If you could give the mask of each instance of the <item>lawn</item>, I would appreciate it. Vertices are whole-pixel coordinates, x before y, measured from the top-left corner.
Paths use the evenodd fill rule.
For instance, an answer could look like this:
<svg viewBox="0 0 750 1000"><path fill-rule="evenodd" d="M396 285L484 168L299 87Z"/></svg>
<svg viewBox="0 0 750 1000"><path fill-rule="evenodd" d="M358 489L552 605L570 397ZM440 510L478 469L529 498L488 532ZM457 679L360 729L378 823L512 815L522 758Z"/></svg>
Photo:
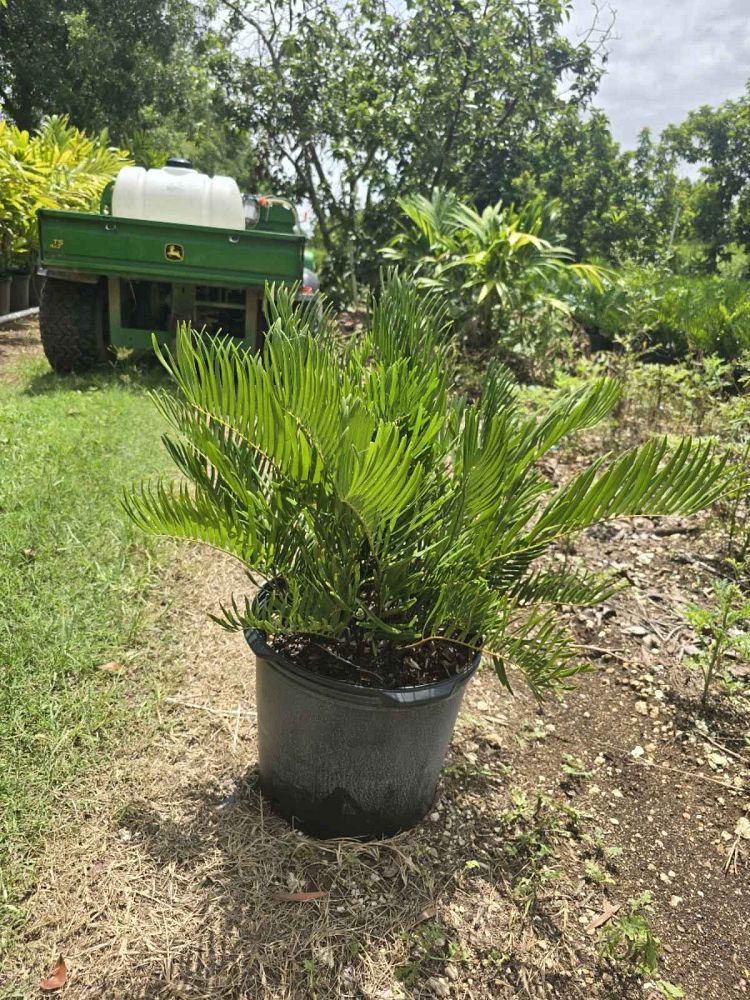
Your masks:
<svg viewBox="0 0 750 1000"><path fill-rule="evenodd" d="M137 728L140 706L150 689L148 676L133 684L131 669L146 622L144 596L157 585L159 558L126 521L118 500L124 484L164 466L159 424L145 390L161 377L155 367L141 371L131 365L87 378L54 376L40 358L17 357L4 367L0 393L0 618L0 815L0 942L24 917L20 899L34 872L35 851L72 784L84 772L108 768L115 735L121 738L126 724Z"/></svg>

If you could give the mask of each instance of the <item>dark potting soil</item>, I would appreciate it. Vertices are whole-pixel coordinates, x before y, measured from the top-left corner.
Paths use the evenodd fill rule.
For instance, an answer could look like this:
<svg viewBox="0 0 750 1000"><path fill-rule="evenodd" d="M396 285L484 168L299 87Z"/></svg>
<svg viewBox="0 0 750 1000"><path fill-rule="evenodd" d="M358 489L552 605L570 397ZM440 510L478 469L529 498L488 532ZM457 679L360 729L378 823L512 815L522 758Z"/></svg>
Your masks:
<svg viewBox="0 0 750 1000"><path fill-rule="evenodd" d="M431 640L410 648L398 647L390 643L380 643L374 654L371 648L352 641L333 641L317 635L295 634L273 636L269 641L274 650L297 665L314 674L366 687L393 689L431 683L460 674L470 666L475 653L465 645L447 640Z"/></svg>

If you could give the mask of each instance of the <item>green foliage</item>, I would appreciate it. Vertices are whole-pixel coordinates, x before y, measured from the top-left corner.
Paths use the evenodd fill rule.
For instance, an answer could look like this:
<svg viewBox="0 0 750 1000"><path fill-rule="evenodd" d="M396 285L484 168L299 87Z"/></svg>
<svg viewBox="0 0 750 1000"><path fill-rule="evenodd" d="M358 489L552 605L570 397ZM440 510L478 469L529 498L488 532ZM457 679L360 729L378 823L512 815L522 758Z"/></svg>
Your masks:
<svg viewBox="0 0 750 1000"><path fill-rule="evenodd" d="M563 764L561 769L569 782L578 782L593 776L593 772L587 770L582 759L574 754L564 753L562 757Z"/></svg>
<svg viewBox="0 0 750 1000"><path fill-rule="evenodd" d="M503 853L513 869L513 894L526 913L531 909L543 891L561 877L561 872L553 866L556 859L555 842L571 835L571 821L575 831L578 816L573 810L562 809L550 798L538 792L531 802L523 790L513 788L510 794L512 806L497 817L506 829L506 842L503 848Z"/></svg>
<svg viewBox="0 0 750 1000"><path fill-rule="evenodd" d="M716 108L705 106L691 113L681 125L668 127L664 135L665 143L687 162L700 165L701 179L695 186L695 233L704 245L711 264L715 268L721 259L730 257L734 241L746 250L750 250L750 166L747 155L750 138L750 84L740 99L727 101Z"/></svg>
<svg viewBox="0 0 750 1000"><path fill-rule="evenodd" d="M407 4L321 0L218 0L237 34L242 84L235 101L237 117L251 127L272 162L276 181L296 200L310 200L329 267L342 290L350 285L353 270L358 281L377 281L376 248L391 236L394 199L412 192L445 185L486 200L487 179L504 178L508 190L533 136L565 108L583 106L592 94L600 73L590 40L574 41L566 30L569 13L562 0L542 0L528 5L510 0L412 0Z"/></svg>
<svg viewBox="0 0 750 1000"><path fill-rule="evenodd" d="M92 137L70 125L67 116L54 116L45 120L33 135L0 119L0 272L14 263L18 266L30 266L37 245L36 213L39 208L86 210L96 209L104 185L128 162L127 154L110 146L106 131Z"/></svg>
<svg viewBox="0 0 750 1000"><path fill-rule="evenodd" d="M607 862L611 862L623 853L622 848L608 844L605 831L600 827L595 827L593 831L584 835L582 839L592 850L597 858Z"/></svg>
<svg viewBox="0 0 750 1000"><path fill-rule="evenodd" d="M659 977L659 962L662 950L660 942L654 933L647 918L651 909L652 895L647 891L634 898L629 899L622 911L605 926L601 933L600 950L602 957L614 963L622 963L633 968L639 973L649 977L653 985L661 995L669 1000L676 1000L686 995L679 987Z"/></svg>
<svg viewBox="0 0 750 1000"><path fill-rule="evenodd" d="M469 955L464 945L453 936L453 932L436 921L427 921L417 927L413 934L406 936L411 946L409 960L395 968L396 978L409 986L415 985L423 976L428 966L437 965L441 968L449 964L458 964L468 961Z"/></svg>
<svg viewBox="0 0 750 1000"><path fill-rule="evenodd" d="M716 581L713 586L714 602L708 608L690 604L686 610L686 618L699 634L707 638L707 646L699 656L692 659L691 663L702 671L704 681L701 699L701 709L705 711L712 682L717 671L721 669L727 654L734 654L746 661L750 658L750 636L745 630L750 624L750 603L737 585L726 581Z"/></svg>
<svg viewBox="0 0 750 1000"><path fill-rule="evenodd" d="M585 859L583 865L586 879L596 885L609 885L614 884L614 879L602 866L592 859Z"/></svg>
<svg viewBox="0 0 750 1000"><path fill-rule="evenodd" d="M601 289L594 286L578 286L575 293L574 316L589 332L597 333L637 352L656 343L664 345L679 355L692 351L707 355L716 354L725 359L735 359L750 349L750 284L745 281L714 276L700 277L678 276L663 267L631 264L618 271Z"/></svg>
<svg viewBox="0 0 750 1000"><path fill-rule="evenodd" d="M224 623L231 629L258 627L275 634L307 632L356 647L361 660L435 638L485 648L504 684L510 669L519 668L537 696L576 673L575 643L554 612L557 605L597 603L613 590L613 582L586 571L556 571L538 566L538 560L556 541L596 522L621 515L691 513L712 502L726 490L727 470L711 443L652 441L613 460L604 456L557 489L545 478L537 461L564 438L601 420L619 399L619 386L604 378L557 399L538 419L525 415L509 372L493 364L486 373L481 399L474 404L450 396L451 352L443 309L404 278L392 276L372 310L368 331L351 341L342 359L327 325L318 330L314 312L294 309L293 293L279 289L269 297L271 323L263 356L244 354L231 342L195 338L185 328L178 333L176 358L163 358L181 394L157 393L156 406L177 434L166 439L167 448L191 486L168 479L127 493L126 508L144 530L207 542L236 555L252 572L280 582L264 609L234 602L224 610Z"/></svg>
<svg viewBox="0 0 750 1000"><path fill-rule="evenodd" d="M514 194L525 199L535 194L558 200L560 205L560 232L565 234L564 241L577 255L616 263L625 257L654 262L664 257L670 246L673 226L678 239L690 230L691 215L687 208L692 182L678 178L675 170L676 154L661 143L655 143L648 129L641 131L635 151L623 151L612 135L609 123L603 112L595 110L583 120L574 110L560 116L532 147L523 171L513 185Z"/></svg>
<svg viewBox="0 0 750 1000"><path fill-rule="evenodd" d="M691 349L706 354L717 354L726 359L734 359L750 349L750 286L747 282L716 277L690 278L666 279L661 288L662 299L656 332L661 340L683 336Z"/></svg>
<svg viewBox="0 0 750 1000"><path fill-rule="evenodd" d="M603 270L592 265L574 263L570 250L555 244L544 235L553 228L558 206L533 201L518 209L498 203L479 211L470 204L461 202L454 193L436 189L430 199L415 194L398 202L407 220L403 229L382 252L386 259L405 265L413 272L419 285L436 291L442 296L456 325L484 344L494 337L511 347L534 338L537 328L531 317L546 308L569 312L562 297L573 282L584 281L602 290Z"/></svg>

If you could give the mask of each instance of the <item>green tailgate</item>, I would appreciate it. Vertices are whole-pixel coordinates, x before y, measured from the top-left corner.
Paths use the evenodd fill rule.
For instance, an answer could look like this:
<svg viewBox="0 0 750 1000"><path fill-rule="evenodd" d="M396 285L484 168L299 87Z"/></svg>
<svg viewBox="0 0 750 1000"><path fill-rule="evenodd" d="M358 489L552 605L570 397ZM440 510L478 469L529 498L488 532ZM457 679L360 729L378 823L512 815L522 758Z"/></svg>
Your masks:
<svg viewBox="0 0 750 1000"><path fill-rule="evenodd" d="M294 282L302 279L304 237L291 233L265 231L258 229L238 231L82 213L40 210L38 214L42 267L48 268L171 282L218 285L229 287L261 287L267 282Z"/></svg>

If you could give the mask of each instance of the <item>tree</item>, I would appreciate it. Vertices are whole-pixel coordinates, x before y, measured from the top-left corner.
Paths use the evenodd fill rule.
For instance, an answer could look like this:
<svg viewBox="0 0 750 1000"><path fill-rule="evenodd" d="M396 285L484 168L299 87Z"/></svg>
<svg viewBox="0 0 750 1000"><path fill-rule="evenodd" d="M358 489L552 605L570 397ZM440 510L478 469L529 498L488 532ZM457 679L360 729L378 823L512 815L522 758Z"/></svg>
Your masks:
<svg viewBox="0 0 750 1000"><path fill-rule="evenodd" d="M704 243L714 270L720 261L730 255L730 243L738 241L746 251L750 250L750 136L750 81L745 94L739 99L726 101L717 108L705 106L689 114L684 123L665 129L664 140L686 162L700 166L701 182L697 187L695 205L695 232Z"/></svg>
<svg viewBox="0 0 750 1000"><path fill-rule="evenodd" d="M520 201L538 195L559 201L561 239L580 257L591 257L614 262L627 258L653 261L665 255L673 239L672 228L678 222L674 238L685 234L690 217L688 202L691 196L691 183L676 174L676 155L672 149L654 141L649 130L642 130L635 151L623 151L613 138L607 116L597 109L583 120L575 108L558 120L554 128L529 150L524 171L514 182L514 194Z"/></svg>
<svg viewBox="0 0 750 1000"><path fill-rule="evenodd" d="M212 8L183 0L11 0L0 11L0 108L21 128L34 130L46 114L67 113L74 125L96 134L106 127L114 143L133 149L140 162L159 163L172 151L194 155L198 164L212 170L229 162L242 176L253 173L252 142L237 128L227 102L233 87L231 60L222 33L212 25Z"/></svg>
<svg viewBox="0 0 750 1000"><path fill-rule="evenodd" d="M218 0L250 53L244 62L241 113L255 131L270 161L281 165L275 176L291 196L311 201L322 246L340 270L352 266L368 278L363 262L377 260L374 251L389 235L397 197L441 185L482 198L511 181L529 137L566 106L584 104L595 90L599 74L596 53L600 38L593 34L575 45L563 32L569 9L565 0L408 0L403 5L383 0L250 0Z"/></svg>

